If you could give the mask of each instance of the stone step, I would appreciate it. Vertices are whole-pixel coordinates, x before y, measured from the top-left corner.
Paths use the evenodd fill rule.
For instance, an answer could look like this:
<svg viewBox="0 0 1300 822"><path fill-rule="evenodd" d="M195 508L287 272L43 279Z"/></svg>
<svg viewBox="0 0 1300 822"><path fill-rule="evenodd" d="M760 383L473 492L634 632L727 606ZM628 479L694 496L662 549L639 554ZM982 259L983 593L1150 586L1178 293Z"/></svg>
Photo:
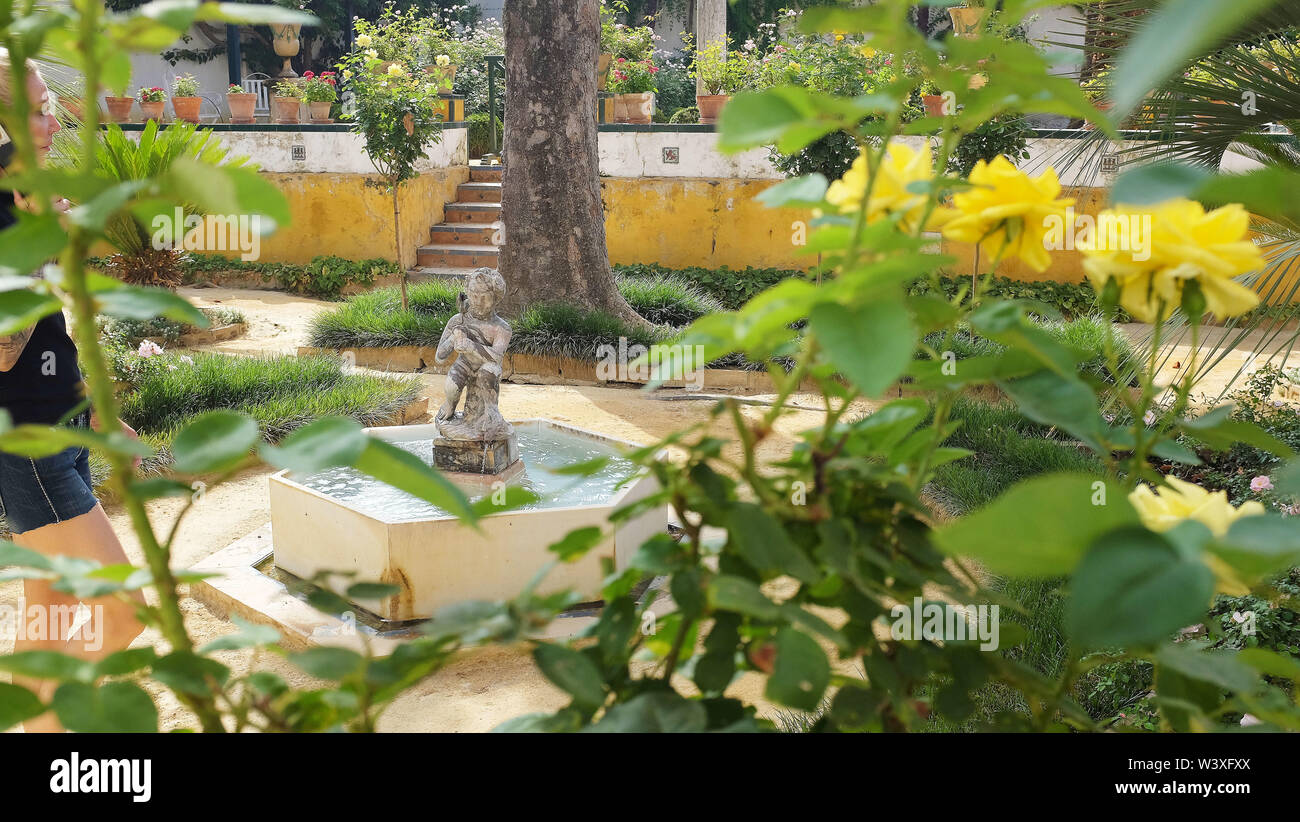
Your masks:
<svg viewBox="0 0 1300 822"><path fill-rule="evenodd" d="M407 272L408 281L412 283L423 282L434 280L445 280L457 283L461 283L470 269L464 267L428 266L417 266L410 268Z"/></svg>
<svg viewBox="0 0 1300 822"><path fill-rule="evenodd" d="M498 182L470 182L460 184L457 189L458 202L500 203L502 194L502 184Z"/></svg>
<svg viewBox="0 0 1300 822"><path fill-rule="evenodd" d="M470 182L501 182L503 170L503 166L471 166L470 171Z"/></svg>
<svg viewBox="0 0 1300 822"><path fill-rule="evenodd" d="M501 207L499 203L472 202L456 202L446 204L444 208L444 216L447 222L478 223L491 223L500 219Z"/></svg>
<svg viewBox="0 0 1300 822"><path fill-rule="evenodd" d="M446 244L431 244L417 248L417 266L424 267L470 268L484 266L494 268L498 266L498 247L490 245Z"/></svg>
<svg viewBox="0 0 1300 822"><path fill-rule="evenodd" d="M500 230L500 226L496 222L490 223L460 222L450 222L432 226L430 230L430 244L484 245L498 245L494 240Z"/></svg>

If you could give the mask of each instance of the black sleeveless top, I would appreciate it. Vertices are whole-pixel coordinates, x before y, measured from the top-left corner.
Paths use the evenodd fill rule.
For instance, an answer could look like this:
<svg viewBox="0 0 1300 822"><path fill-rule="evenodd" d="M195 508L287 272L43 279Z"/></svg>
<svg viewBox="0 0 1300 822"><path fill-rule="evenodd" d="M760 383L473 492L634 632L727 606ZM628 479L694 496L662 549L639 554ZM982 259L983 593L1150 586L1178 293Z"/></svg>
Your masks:
<svg viewBox="0 0 1300 822"><path fill-rule="evenodd" d="M8 411L14 423L56 424L83 400L82 379L77 360L77 350L67 331L63 312L59 311L40 319L17 362L8 372L0 372L0 407ZM12 192L0 191L0 231L18 222L13 214L14 204Z"/></svg>

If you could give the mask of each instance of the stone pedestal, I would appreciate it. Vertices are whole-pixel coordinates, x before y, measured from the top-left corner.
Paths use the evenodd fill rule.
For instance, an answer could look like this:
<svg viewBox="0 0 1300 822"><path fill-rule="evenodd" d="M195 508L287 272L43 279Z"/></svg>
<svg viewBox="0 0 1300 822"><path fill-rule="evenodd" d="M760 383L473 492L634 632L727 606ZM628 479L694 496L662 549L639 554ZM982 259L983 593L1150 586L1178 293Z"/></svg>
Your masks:
<svg viewBox="0 0 1300 822"><path fill-rule="evenodd" d="M512 432L508 437L495 440L453 440L440 436L435 439L433 448L434 466L443 471L468 474L497 475L503 474L520 459L516 435Z"/></svg>

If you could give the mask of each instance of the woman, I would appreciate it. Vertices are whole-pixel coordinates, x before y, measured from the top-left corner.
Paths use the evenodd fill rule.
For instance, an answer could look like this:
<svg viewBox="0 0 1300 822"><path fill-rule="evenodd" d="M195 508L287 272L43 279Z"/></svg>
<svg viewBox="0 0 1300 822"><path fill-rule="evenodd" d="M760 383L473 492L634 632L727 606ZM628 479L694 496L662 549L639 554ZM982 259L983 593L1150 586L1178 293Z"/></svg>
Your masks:
<svg viewBox="0 0 1300 822"><path fill-rule="evenodd" d="M93 491L86 448L74 447L38 460L0 452L0 512L7 519L13 542L47 555L73 556L97 561L105 565L127 563L127 557ZM0 338L0 405L16 424L69 425L84 427L90 423L88 411L77 411L85 399L75 346L68 333L62 311L40 319L34 326ZM109 596L85 601L91 621L74 632L71 618L78 610L79 598L55 590L45 580L25 580L23 604L13 651L56 650L94 661L126 647L141 631L134 605ZM54 135L60 128L48 89L34 63L27 62L27 95L31 106L30 131L42 164ZM15 209L22 207L22 199L6 191L0 192L0 231L16 223ZM9 56L0 48L0 102L7 107L12 102ZM14 679L49 702L58 683L51 681ZM62 729L52 711L26 723L27 731ZM13 160L13 144L0 145L0 174L8 170ZM67 201L60 201L55 208L66 211ZM133 437L135 432L123 424L123 429Z"/></svg>

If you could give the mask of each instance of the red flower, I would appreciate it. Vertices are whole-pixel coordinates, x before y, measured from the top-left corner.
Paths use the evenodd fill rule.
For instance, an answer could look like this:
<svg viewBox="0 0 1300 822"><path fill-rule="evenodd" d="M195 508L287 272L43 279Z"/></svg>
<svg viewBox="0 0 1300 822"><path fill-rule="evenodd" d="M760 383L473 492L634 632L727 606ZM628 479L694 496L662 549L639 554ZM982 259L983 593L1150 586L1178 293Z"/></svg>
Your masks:
<svg viewBox="0 0 1300 822"><path fill-rule="evenodd" d="M625 60L627 59L619 57L617 61L619 63L623 63L627 61Z"/></svg>
<svg viewBox="0 0 1300 822"><path fill-rule="evenodd" d="M309 79L314 77L315 76L313 72L311 71L306 71L308 72L304 72L303 76L305 79Z"/></svg>
<svg viewBox="0 0 1300 822"><path fill-rule="evenodd" d="M336 73L333 71L326 71L321 73L320 77L328 77L335 76Z"/></svg>

